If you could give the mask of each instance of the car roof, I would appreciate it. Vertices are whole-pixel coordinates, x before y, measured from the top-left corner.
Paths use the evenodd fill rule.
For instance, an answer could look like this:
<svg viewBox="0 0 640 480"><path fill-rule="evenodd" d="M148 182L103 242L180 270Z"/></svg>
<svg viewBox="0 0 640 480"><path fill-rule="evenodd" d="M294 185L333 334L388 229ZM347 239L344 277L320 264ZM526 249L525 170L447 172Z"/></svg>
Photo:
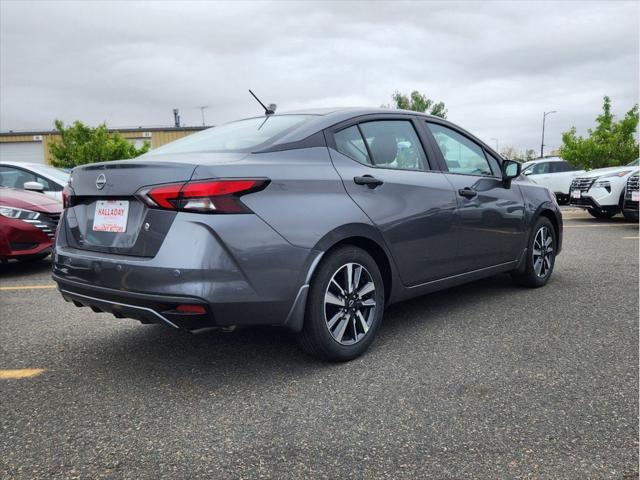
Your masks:
<svg viewBox="0 0 640 480"><path fill-rule="evenodd" d="M546 162L560 162L565 161L559 157L545 157L547 158L542 158L530 160L523 162L529 165Z"/></svg>
<svg viewBox="0 0 640 480"><path fill-rule="evenodd" d="M284 144L298 142L320 131L349 120L368 115L382 115L387 116L400 115L404 116L407 115L423 117L429 119L448 125L470 136L480 143L488 150L500 158L500 155L491 147L474 135L458 125L451 122L445 119L424 113L410 110L387 108L355 107L336 107L334 108L326 108L306 109L291 111L280 112L272 115L275 116L298 115L307 115L315 118L311 119L300 126L274 143L272 147ZM264 118L264 116L256 116L248 118Z"/></svg>
<svg viewBox="0 0 640 480"><path fill-rule="evenodd" d="M361 107L337 107L333 108L324 108L308 109L280 112L270 115L274 117L292 115L303 115L312 117L316 117L305 124L307 129L324 129L336 124L361 116L368 115L406 115L421 116L434 119L443 120L442 118L415 111L398 109ZM264 118L263 114L238 120L244 120L252 118Z"/></svg>
<svg viewBox="0 0 640 480"><path fill-rule="evenodd" d="M0 165L5 165L21 167L32 168L37 168L37 167L42 165L42 164L31 162L12 161L2 160L1 162L0 160Z"/></svg>

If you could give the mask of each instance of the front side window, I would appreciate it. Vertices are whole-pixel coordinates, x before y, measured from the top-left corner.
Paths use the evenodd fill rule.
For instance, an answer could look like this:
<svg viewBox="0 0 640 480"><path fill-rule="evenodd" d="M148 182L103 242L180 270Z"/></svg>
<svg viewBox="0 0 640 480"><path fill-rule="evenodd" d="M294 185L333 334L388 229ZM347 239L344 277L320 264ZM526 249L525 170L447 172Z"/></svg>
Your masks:
<svg viewBox="0 0 640 480"><path fill-rule="evenodd" d="M149 152L144 156L151 156L165 154L201 153L208 152L249 152L254 149L264 148L274 143L280 138L291 132L313 117L309 115L274 115L274 116L254 118L233 122L199 132L170 143Z"/></svg>
<svg viewBox="0 0 640 480"><path fill-rule="evenodd" d="M359 125L372 155L372 163L377 167L397 169L428 170L426 156L412 122L404 120L383 120L366 122Z"/></svg>
<svg viewBox="0 0 640 480"><path fill-rule="evenodd" d="M0 166L0 185L6 187L17 188L21 189L24 188L24 183L36 181L36 176L24 170L18 168L6 166Z"/></svg>
<svg viewBox="0 0 640 480"><path fill-rule="evenodd" d="M454 130L444 126L427 122L427 126L434 136L438 146L443 156L449 172L454 173L473 175L492 176L492 171L481 147Z"/></svg>
<svg viewBox="0 0 640 480"><path fill-rule="evenodd" d="M550 166L550 162L542 162L535 164L530 170L530 175L534 175L545 174L549 173L550 169L549 164Z"/></svg>

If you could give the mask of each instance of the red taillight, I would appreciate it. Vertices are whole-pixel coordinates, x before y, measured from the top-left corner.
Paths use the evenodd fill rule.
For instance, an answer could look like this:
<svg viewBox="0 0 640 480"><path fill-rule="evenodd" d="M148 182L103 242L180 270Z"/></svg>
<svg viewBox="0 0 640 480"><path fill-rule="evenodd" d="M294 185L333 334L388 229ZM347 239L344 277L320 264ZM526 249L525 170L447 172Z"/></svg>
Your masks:
<svg viewBox="0 0 640 480"><path fill-rule="evenodd" d="M140 192L143 198L150 206L165 209L180 210L204 213L243 213L248 212L247 207L238 200L241 195L263 189L267 184L269 180L261 179L230 179L228 180L215 180L181 183L151 187Z"/></svg>
<svg viewBox="0 0 640 480"><path fill-rule="evenodd" d="M262 182L261 180L224 180L222 181L203 182L189 183L185 184L182 190L183 196L188 198L220 196L240 193L253 189L258 184Z"/></svg>
<svg viewBox="0 0 640 480"><path fill-rule="evenodd" d="M174 209L175 205L170 201L179 199L180 191L184 184L173 184L164 186L154 187L145 194L156 203L158 207L170 209Z"/></svg>
<svg viewBox="0 0 640 480"><path fill-rule="evenodd" d="M69 184L65 184L65 185L62 192L62 196L63 208L67 208L69 205L69 201L71 194L71 190Z"/></svg>
<svg viewBox="0 0 640 480"><path fill-rule="evenodd" d="M175 310L180 313L200 314L204 314L206 313L206 309L201 305L187 304L181 304L183 305L178 305Z"/></svg>

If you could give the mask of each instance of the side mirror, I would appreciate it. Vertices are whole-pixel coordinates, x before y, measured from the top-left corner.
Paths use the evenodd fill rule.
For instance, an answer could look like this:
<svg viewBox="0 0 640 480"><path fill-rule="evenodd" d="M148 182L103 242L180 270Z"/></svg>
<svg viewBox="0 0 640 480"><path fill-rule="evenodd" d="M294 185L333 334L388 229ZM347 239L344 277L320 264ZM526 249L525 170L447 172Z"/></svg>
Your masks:
<svg viewBox="0 0 640 480"><path fill-rule="evenodd" d="M26 190L37 192L41 192L40 193L44 192L44 187L41 183L33 181L29 181L31 182L25 182L22 187Z"/></svg>
<svg viewBox="0 0 640 480"><path fill-rule="evenodd" d="M502 178L505 188L509 188L512 180L520 175L521 171L521 164L517 162L510 160L504 160L502 164Z"/></svg>

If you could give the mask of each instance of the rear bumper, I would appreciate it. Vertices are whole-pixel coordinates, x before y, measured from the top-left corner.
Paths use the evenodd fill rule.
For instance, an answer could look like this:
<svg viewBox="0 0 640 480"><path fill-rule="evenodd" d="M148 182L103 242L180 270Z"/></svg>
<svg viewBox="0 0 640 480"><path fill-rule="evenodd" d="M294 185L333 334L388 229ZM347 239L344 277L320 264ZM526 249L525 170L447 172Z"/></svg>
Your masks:
<svg viewBox="0 0 640 480"><path fill-rule="evenodd" d="M155 257L149 258L121 255L77 249L67 245L64 229L59 233L53 257L53 276L64 298L80 306L84 305L119 316L191 330L210 327L240 325L283 325L296 330L300 324L306 294L307 274L319 252L291 245L255 215L241 215L211 216L179 213ZM206 314L186 314L177 312L176 307L182 304L197 304L206 307Z"/></svg>
<svg viewBox="0 0 640 480"><path fill-rule="evenodd" d="M284 316L279 302L227 303L209 303L206 299L190 296L181 296L159 295L123 291L83 284L66 280L54 274L52 278L57 282L59 291L64 299L78 307L88 307L95 312L104 312L113 314L116 318L130 318L145 323L161 324L173 328L193 331L204 328L258 325L270 325L285 326L294 331L299 331L306 302L308 285L301 286L292 303L286 301L288 310ZM206 313L185 313L177 311L178 305L198 305L204 307Z"/></svg>

